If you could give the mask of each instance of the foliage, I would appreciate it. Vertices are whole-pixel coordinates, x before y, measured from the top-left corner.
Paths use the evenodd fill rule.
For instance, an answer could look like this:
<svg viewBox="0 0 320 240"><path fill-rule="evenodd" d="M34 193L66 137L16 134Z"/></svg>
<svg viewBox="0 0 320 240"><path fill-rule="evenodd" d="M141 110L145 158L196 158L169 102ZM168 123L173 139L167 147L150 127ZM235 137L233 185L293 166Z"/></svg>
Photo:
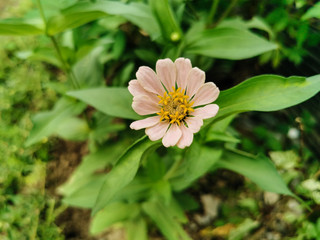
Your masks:
<svg viewBox="0 0 320 240"><path fill-rule="evenodd" d="M98 234L118 223L127 230L128 239L147 239L149 222L153 222L168 240L191 239L181 225L188 222L184 212L189 209L183 198L193 200L186 192L205 174L216 174L223 169L234 171L246 177L259 186L262 190L290 196L299 200L298 194L309 200L305 205L310 206L319 201L319 182L315 179L307 179L298 186L288 186L296 176L287 173L288 168L292 172L298 161L294 162L285 152L271 152L273 162L248 139L242 139L230 124L241 113L255 111L269 112L284 109L303 102L315 96L320 91L320 75L308 77L265 75L252 77L229 89L222 91L216 103L221 107L217 116L206 121L201 131L196 135L192 145L188 149L165 148L158 142L152 142L140 132L134 133L127 127L130 120L142 119L131 108L131 96L127 89L128 81L134 77L134 72L142 63L153 67L158 58L169 58L173 60L181 56L190 58L195 66L208 71L214 68L216 59L233 60L242 60L259 56L262 63L272 61L276 67L285 57L299 65L305 54L305 49L319 42L318 37L311 43L306 42L311 26L307 20L318 16L318 4L311 8L302 17L302 11L308 4L302 0L296 18L288 14L282 7L293 8L294 3L283 1L274 3L275 8L268 16L265 11L271 3L264 1L260 13L248 20L231 15L237 1L226 4L213 1L209 11L201 4L183 0L117 1L100 0L95 1L59 0L54 3L49 0L36 0L38 11L32 10L22 18L0 20L0 34L13 36L42 35L40 44L26 51L8 50L16 53L11 69L26 59L33 61L42 61L56 74L62 70L67 76L67 81L49 81L47 74L42 74L44 69L35 69L36 76L30 76L27 68L16 76L6 74L5 67L0 71L2 83L0 90L4 97L1 103L4 141L0 145L4 150L4 174L18 166L13 175L1 179L5 184L4 191L18 187L16 191L4 194L3 206L11 202L26 209L35 209L38 214L32 221L39 221L39 215L49 201L41 192L36 200L31 197L30 206L14 195L21 192L25 183L17 184L28 180L20 173L31 167L19 161L24 160L32 165L27 176L31 178L38 168L43 168L41 161L48 161L47 152L44 144L50 136L58 136L68 140L88 142L89 152L67 182L58 189L64 196L63 202L69 205L92 209L91 234ZM36 226L24 235L41 236L45 234L45 239L59 239L59 232L54 226L51 212L43 225ZM259 227L258 223L248 218L229 234L229 239L241 239L249 232ZM297 232L299 236L318 237L318 221L312 223L305 221ZM9 207L0 216L4 218L18 214L18 221L22 221L25 212L16 212ZM31 109L35 114L32 119L33 127L25 143L29 148L24 149L23 145L30 128L29 116ZM275 140L263 130L256 128L257 134L271 142ZM17 230L7 234L12 239L20 237ZM286 39L294 39L294 48L290 50ZM46 112L37 111L50 106L54 102L53 106ZM14 143L9 149L6 142L8 138ZM37 90L42 90L46 93L42 96ZM258 153L253 155L245 150ZM257 211L255 207L251 207L251 211ZM221 8L222 14L216 13ZM313 229L310 233L305 229ZM285 172L278 172L277 168Z"/></svg>

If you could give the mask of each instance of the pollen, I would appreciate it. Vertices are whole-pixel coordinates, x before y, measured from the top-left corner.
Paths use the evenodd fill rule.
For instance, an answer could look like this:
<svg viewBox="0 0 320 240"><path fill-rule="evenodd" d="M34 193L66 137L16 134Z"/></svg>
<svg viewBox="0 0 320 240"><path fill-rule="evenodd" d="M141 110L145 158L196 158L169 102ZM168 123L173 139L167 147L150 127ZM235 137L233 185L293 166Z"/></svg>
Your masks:
<svg viewBox="0 0 320 240"><path fill-rule="evenodd" d="M195 110L192 108L193 102L188 101L189 97L189 96L185 95L185 91L183 89L179 88L175 89L175 87L172 87L173 91L168 93L166 91L163 96L158 96L160 100L159 102L160 108L161 106L160 112L156 113L160 116L160 122L162 121L166 121L172 124L177 123L180 127L180 125L189 114Z"/></svg>

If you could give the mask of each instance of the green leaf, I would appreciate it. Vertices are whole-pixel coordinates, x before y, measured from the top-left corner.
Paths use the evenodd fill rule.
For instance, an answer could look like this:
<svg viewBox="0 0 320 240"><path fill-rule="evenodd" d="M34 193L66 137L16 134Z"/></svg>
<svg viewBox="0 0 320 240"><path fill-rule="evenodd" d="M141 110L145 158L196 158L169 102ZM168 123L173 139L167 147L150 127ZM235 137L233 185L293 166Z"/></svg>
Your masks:
<svg viewBox="0 0 320 240"><path fill-rule="evenodd" d="M309 9L308 10L302 17L301 19L304 20L306 20L314 17L320 19L320 2L317 3Z"/></svg>
<svg viewBox="0 0 320 240"><path fill-rule="evenodd" d="M100 86L102 86L104 82L103 73L103 69L102 64L99 60L99 58L104 50L104 46L98 46L90 51L90 52L74 64L73 69L73 71L81 87L84 88Z"/></svg>
<svg viewBox="0 0 320 240"><path fill-rule="evenodd" d="M143 209L151 218L156 224L159 228L165 237L169 240L191 240L191 239L183 229L181 225L176 221L169 209L160 202L152 201L147 202L143 203Z"/></svg>
<svg viewBox="0 0 320 240"><path fill-rule="evenodd" d="M277 49L277 45L268 41L265 39L248 31L235 28L219 28L215 29L205 30L198 33L190 39L186 39L187 43L185 50L188 53L198 54L211 57L224 59L237 60L249 58L262 54L262 53Z"/></svg>
<svg viewBox="0 0 320 240"><path fill-rule="evenodd" d="M44 29L43 24L41 19L3 19L5 20L0 20L0 35L11 35L16 36L33 35L37 35L44 34Z"/></svg>
<svg viewBox="0 0 320 240"><path fill-rule="evenodd" d="M291 77L287 78L275 75L263 75L251 78L230 89L221 92L215 103L219 105L220 109L216 117L213 121L223 118L231 114L249 111L274 111L286 108L300 103L310 98L319 92L320 88L320 75L307 78L299 77Z"/></svg>
<svg viewBox="0 0 320 240"><path fill-rule="evenodd" d="M141 217L133 219L132 220L127 222L125 226L126 227L127 237L128 239L126 240L148 240L147 225L145 220Z"/></svg>
<svg viewBox="0 0 320 240"><path fill-rule="evenodd" d="M208 171L209 171L222 155L222 148L215 148L206 146L202 146L196 141L194 141L190 148L187 150L184 162L182 164L179 168L175 177L170 180L175 190L179 191L184 189L194 182L197 179L202 176Z"/></svg>
<svg viewBox="0 0 320 240"><path fill-rule="evenodd" d="M66 183L59 187L58 191L65 196L71 195L80 189L88 183L88 178L96 171L105 169L105 167L112 164L116 162L119 158L123 152L123 148L127 146L126 142L121 141L113 144L110 143L97 151L86 156L82 160L80 164L73 173ZM97 196L98 192L99 192L99 188L95 195ZM95 198L91 206L92 207L95 201Z"/></svg>
<svg viewBox="0 0 320 240"><path fill-rule="evenodd" d="M92 21L108 15L114 15L121 16L125 18L129 21L136 25L147 32L153 39L159 35L159 28L152 14L150 8L146 4L140 3L134 3L126 4L121 2L109 1L98 1L93 3L91 2L79 2L72 6L61 11L60 15L54 16L49 18L47 28L48 34L53 35L71 28L75 28Z"/></svg>
<svg viewBox="0 0 320 240"><path fill-rule="evenodd" d="M223 168L231 170L241 174L248 178L254 182L259 186L266 191L272 192L294 196L294 195L288 188L279 174L272 162L266 157L262 155L255 156L240 152L240 155L239 153L227 151L223 155L222 157L215 165L216 168Z"/></svg>
<svg viewBox="0 0 320 240"><path fill-rule="evenodd" d="M182 33L182 32L174 16L168 0L161 0L163 1L155 0L150 0L149 3L154 14L155 15L161 30L162 34L163 37L170 41L174 42L180 40Z"/></svg>
<svg viewBox="0 0 320 240"><path fill-rule="evenodd" d="M80 102L76 102L69 98L63 97L57 102L52 110L47 112L43 112L36 114L33 118L33 123L34 125L26 142L26 146L29 146L40 141L44 140L51 135L57 133L57 129L62 126L63 122L73 116L75 116L82 112L86 106Z"/></svg>
<svg viewBox="0 0 320 240"><path fill-rule="evenodd" d="M134 112L131 106L132 102L132 96L126 88L114 87L107 87L109 88L104 88L88 89L68 92L67 95L74 97L92 106L98 110L108 115L127 119L131 119L135 120L137 119L141 119L141 116L140 116Z"/></svg>
<svg viewBox="0 0 320 240"><path fill-rule="evenodd" d="M90 131L90 129L86 121L85 120L74 117L70 117L59 124L59 126L56 131L55 131L57 135L64 139L70 140L73 141L83 141L87 139Z"/></svg>
<svg viewBox="0 0 320 240"><path fill-rule="evenodd" d="M119 159L116 166L108 173L105 181L101 189L97 198L96 203L92 211L93 216L101 209L107 205L113 200L117 193L118 193L127 185L133 180L139 167L140 161L146 151L151 147L159 143L150 141L145 135L144 137L135 142Z"/></svg>
<svg viewBox="0 0 320 240"><path fill-rule="evenodd" d="M98 234L105 230L109 227L118 222L122 222L133 217L139 213L140 209L138 205L136 204L128 204L120 202L115 202L110 204L96 214L93 219L90 226L90 233L94 235Z"/></svg>
<svg viewBox="0 0 320 240"><path fill-rule="evenodd" d="M77 207L86 208L91 208L93 207L99 193L100 189L104 183L107 177L107 175L103 175L99 174L101 175L89 175L79 181L78 184L73 184L76 186L76 190L72 190L72 194L67 195L63 200L63 202L69 205Z"/></svg>

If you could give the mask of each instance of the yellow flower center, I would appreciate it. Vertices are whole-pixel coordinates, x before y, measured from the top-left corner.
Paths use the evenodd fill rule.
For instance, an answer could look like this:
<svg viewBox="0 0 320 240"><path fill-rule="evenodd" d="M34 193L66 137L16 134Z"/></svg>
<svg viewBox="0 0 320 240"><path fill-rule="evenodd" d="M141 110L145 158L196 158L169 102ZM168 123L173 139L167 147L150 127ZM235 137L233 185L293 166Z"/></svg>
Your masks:
<svg viewBox="0 0 320 240"><path fill-rule="evenodd" d="M173 86L173 91L168 93L166 91L163 96L158 96L160 99L159 104L161 107L160 112L156 113L161 116L160 117L160 122L163 121L167 121L172 124L176 123L180 126L181 122L189 115L189 113L194 111L193 107L192 109L193 102L188 101L189 97L183 93L186 92L180 88L176 89Z"/></svg>

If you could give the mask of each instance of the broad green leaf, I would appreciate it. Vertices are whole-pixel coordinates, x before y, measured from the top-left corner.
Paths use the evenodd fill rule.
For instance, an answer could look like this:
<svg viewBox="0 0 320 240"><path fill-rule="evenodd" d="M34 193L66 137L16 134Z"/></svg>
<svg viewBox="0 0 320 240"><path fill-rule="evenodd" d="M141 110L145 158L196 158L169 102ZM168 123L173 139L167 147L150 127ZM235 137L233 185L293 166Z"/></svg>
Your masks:
<svg viewBox="0 0 320 240"><path fill-rule="evenodd" d="M161 231L166 238L166 239L171 240L191 240L191 239L188 235L183 229L181 225L177 222L171 212L161 202L154 201L151 201L143 203L143 209L150 218L154 221Z"/></svg>
<svg viewBox="0 0 320 240"><path fill-rule="evenodd" d="M125 224L127 235L127 240L148 240L148 236L147 227L146 221L141 217L137 218L135 218L130 221L126 221L128 222Z"/></svg>
<svg viewBox="0 0 320 240"><path fill-rule="evenodd" d="M62 97L55 105L52 111L45 112L41 112L34 116L33 121L34 125L26 142L26 146L29 146L40 141L44 140L51 135L57 133L57 129L63 124L63 122L73 116L75 116L82 112L86 106L80 102L76 102L70 98Z"/></svg>
<svg viewBox="0 0 320 240"><path fill-rule="evenodd" d="M319 92L320 88L320 75L307 78L301 77L291 77L287 78L275 75L263 75L251 78L230 89L221 92L215 103L219 105L220 109L217 115L213 120L214 122L231 114L249 111L274 111L286 108L300 103L310 98Z"/></svg>
<svg viewBox="0 0 320 240"><path fill-rule="evenodd" d="M67 95L74 97L92 106L98 110L108 115L128 119L141 119L141 116L135 113L131 106L133 97L126 88L108 87L109 88L104 88L88 89L68 92Z"/></svg>
<svg viewBox="0 0 320 240"><path fill-rule="evenodd" d="M120 158L117 162L117 164L107 175L105 182L101 188L94 207L92 211L93 216L101 209L110 203L118 193L127 185L132 181L136 174L138 170L141 158L142 158L144 153L151 147L159 143L157 142L153 142L149 140L145 135L144 137L135 142Z"/></svg>
<svg viewBox="0 0 320 240"><path fill-rule="evenodd" d="M235 28L218 28L216 29L205 30L196 34L191 40L186 39L187 45L184 50L188 53L198 54L215 58L228 59L233 60L237 60L249 58L262 54L262 53L277 49L277 45L268 41L265 39L248 31Z"/></svg>
<svg viewBox="0 0 320 240"><path fill-rule="evenodd" d="M223 168L231 170L243 175L248 178L254 182L259 186L266 191L272 192L294 196L292 192L288 188L279 174L272 162L266 157L262 155L255 156L247 154L241 154L229 151L226 151L221 158L215 165L216 168Z"/></svg>
<svg viewBox="0 0 320 240"><path fill-rule="evenodd" d="M138 205L136 203L130 204L128 204L120 202L115 202L110 204L100 211L94 216L92 221L90 225L90 233L94 235L98 234L105 230L114 224L118 222L122 222L135 216L139 214L140 209Z"/></svg>
<svg viewBox="0 0 320 240"><path fill-rule="evenodd" d="M85 120L78 118L74 117L70 117L59 124L59 126L55 131L57 135L64 139L70 140L73 141L83 141L87 139L90 131L88 124Z"/></svg>
<svg viewBox="0 0 320 240"><path fill-rule="evenodd" d="M77 188L74 190L72 190L72 194L68 194L64 199L63 197L63 202L69 205L77 207L86 208L91 208L93 207L99 193L100 189L107 177L107 175L103 175L99 174L101 175L91 175L85 176L85 178L78 182L80 186L75 185Z"/></svg>
<svg viewBox="0 0 320 240"><path fill-rule="evenodd" d="M177 174L174 178L170 179L170 181L174 189L178 191L183 190L191 184L197 179L202 176L211 169L214 164L218 161L222 154L222 148L215 148L206 146L202 146L196 141L194 141L190 148L187 150L184 162L182 164L177 172Z"/></svg>
<svg viewBox="0 0 320 240"><path fill-rule="evenodd" d="M163 1L155 0L150 0L149 3L154 14L155 15L161 30L162 34L163 37L170 41L174 42L180 40L182 33L182 32L174 16L168 0L161 0Z"/></svg>
<svg viewBox="0 0 320 240"><path fill-rule="evenodd" d="M83 158L81 163L76 169L66 183L59 187L58 191L65 196L68 196L72 194L88 183L88 177L94 173L95 171L102 170L107 166L112 164L116 162L116 160L120 157L123 152L123 148L127 146L126 142L121 141L113 144L109 144L103 147L96 152L92 153L88 155ZM97 192L96 196L98 194L98 190Z"/></svg>
<svg viewBox="0 0 320 240"><path fill-rule="evenodd" d="M0 35L14 35L18 36L31 35L37 35L44 34L44 29L43 24L41 19L3 19L5 20L0 20Z"/></svg>
<svg viewBox="0 0 320 240"><path fill-rule="evenodd" d="M317 3L309 9L308 10L302 17L301 19L304 20L306 20L314 17L320 19L320 2Z"/></svg>
<svg viewBox="0 0 320 240"><path fill-rule="evenodd" d="M139 27L144 30L153 38L157 37L159 34L159 28L152 14L150 8L146 4L140 3L134 3L126 4L121 2L111 1L99 1L95 2L79 2L72 6L61 11L60 15L54 16L48 19L48 23L47 30L50 35L54 35L65 30L78 27L91 21L98 19L107 15L114 15L121 16Z"/></svg>
<svg viewBox="0 0 320 240"><path fill-rule="evenodd" d="M240 141L239 139L231 135L231 134L220 132L209 131L206 137L205 141L208 142L215 141L219 141L235 143L239 143Z"/></svg>
<svg viewBox="0 0 320 240"><path fill-rule="evenodd" d="M15 55L18 55L16 56L22 59L26 59L38 61L43 61L47 63L51 64L57 67L62 68L61 62L56 54L55 50L52 48L37 48L31 51L23 51L19 52Z"/></svg>

